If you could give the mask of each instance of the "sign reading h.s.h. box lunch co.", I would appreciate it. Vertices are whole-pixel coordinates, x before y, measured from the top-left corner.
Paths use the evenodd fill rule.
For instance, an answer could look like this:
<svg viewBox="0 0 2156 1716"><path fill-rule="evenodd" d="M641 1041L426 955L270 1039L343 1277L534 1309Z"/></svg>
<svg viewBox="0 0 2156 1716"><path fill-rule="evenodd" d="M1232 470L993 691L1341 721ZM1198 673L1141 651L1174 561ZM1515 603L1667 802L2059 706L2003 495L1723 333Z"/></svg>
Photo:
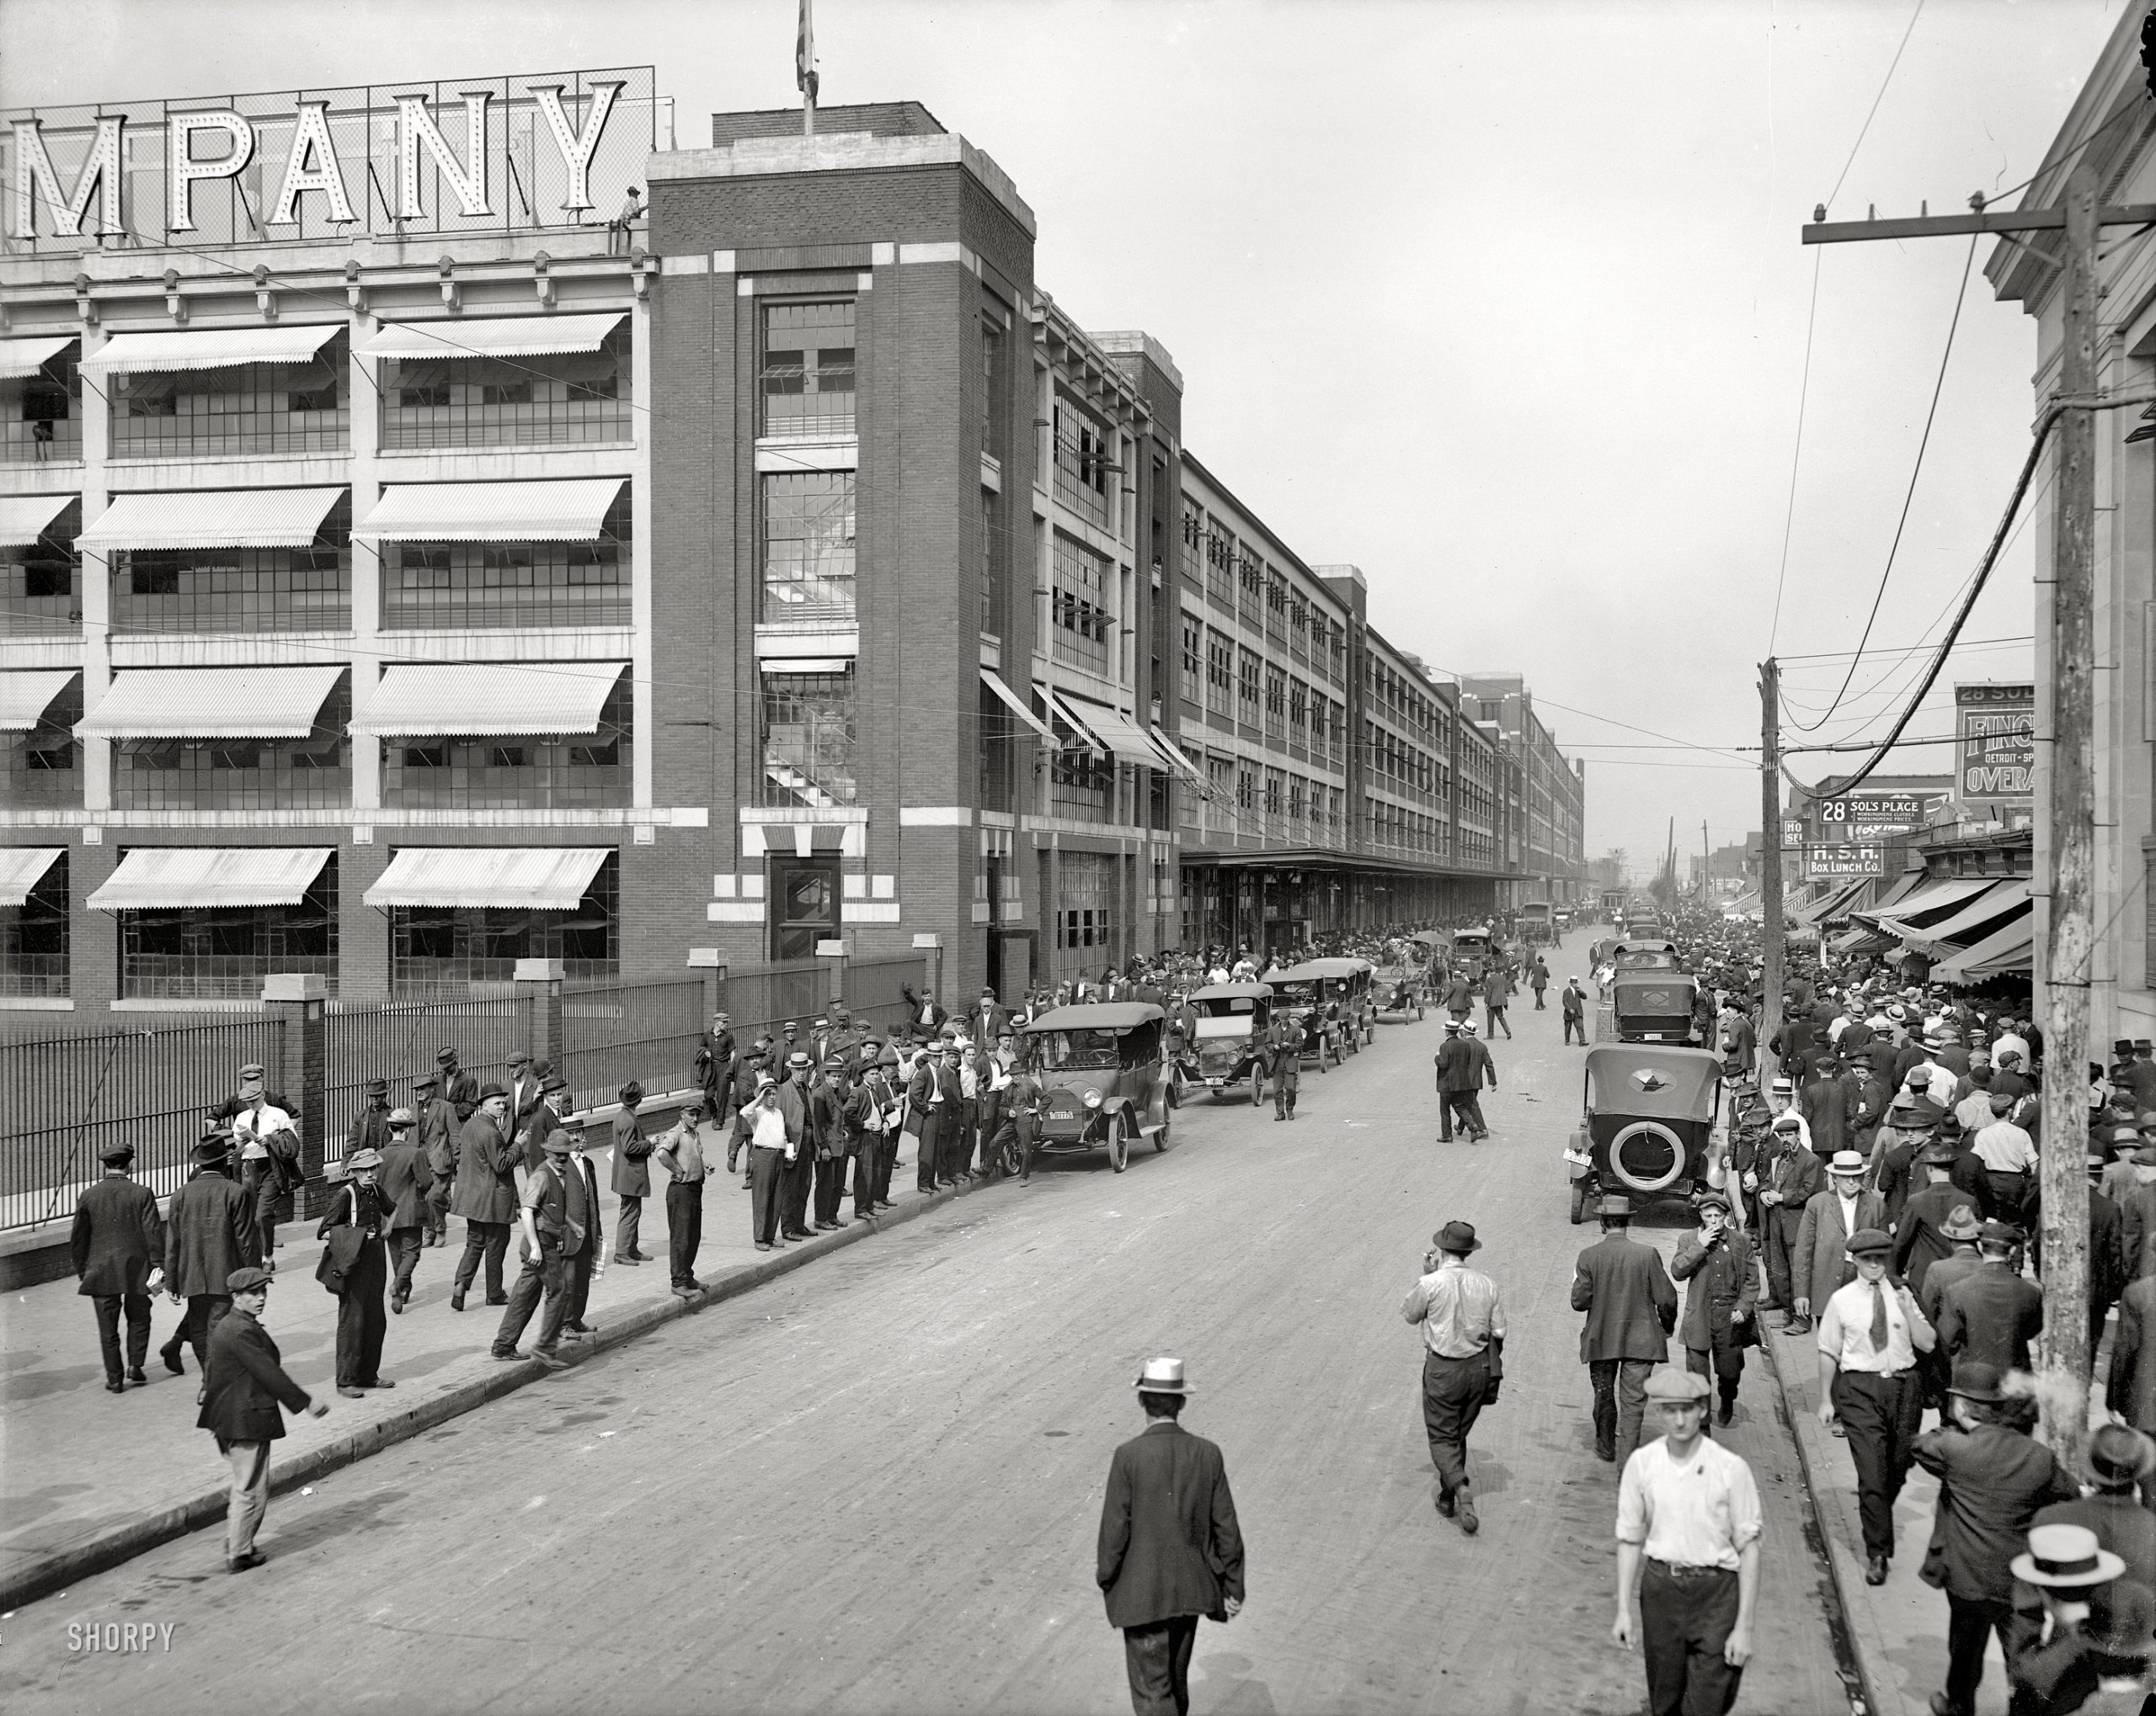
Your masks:
<svg viewBox="0 0 2156 1716"><path fill-rule="evenodd" d="M111 242L217 244L373 234L486 232L576 226L614 210L641 176L654 142L658 106L650 67L206 99L17 109L0 115L0 161L13 193L7 200L8 248L76 250Z"/></svg>

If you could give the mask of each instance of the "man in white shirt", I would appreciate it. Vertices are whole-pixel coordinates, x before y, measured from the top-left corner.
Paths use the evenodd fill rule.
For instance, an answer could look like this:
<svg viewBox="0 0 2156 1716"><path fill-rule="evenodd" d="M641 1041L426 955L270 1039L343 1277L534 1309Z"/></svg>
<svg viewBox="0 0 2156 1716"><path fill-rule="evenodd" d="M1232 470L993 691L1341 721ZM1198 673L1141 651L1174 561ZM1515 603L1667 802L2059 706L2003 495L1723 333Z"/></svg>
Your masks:
<svg viewBox="0 0 2156 1716"><path fill-rule="evenodd" d="M252 1063L242 1068L236 1110L230 1117L232 1137L239 1148L242 1188L252 1203L264 1269L274 1273L275 1211L286 1188L286 1171L273 1153L270 1140L285 1135L281 1147L296 1152L296 1116L277 1105L266 1092L264 1068Z"/></svg>
<svg viewBox="0 0 2156 1716"><path fill-rule="evenodd" d="M1983 1163L1997 1208L2019 1211L2026 1193L2029 1178L2037 1162L2031 1135L2009 1117L2015 1100L2002 1091L1989 1096L1990 1120L1971 1139L1971 1148Z"/></svg>
<svg viewBox="0 0 2156 1716"><path fill-rule="evenodd" d="M1838 1419L1856 1469L1861 1525L1867 1556L1866 1583L1883 1585L1894 1546L1892 1507L1913 1459L1913 1447L1921 1420L1923 1399L1916 1353L1933 1350L1936 1334L1904 1284L1885 1282L1894 1241L1881 1229L1865 1228L1851 1235L1847 1246L1858 1275L1829 1297L1817 1332L1820 1420L1832 1429Z"/></svg>
<svg viewBox="0 0 2156 1716"><path fill-rule="evenodd" d="M1470 1223L1454 1221L1438 1230L1424 1260L1425 1271L1401 1303L1403 1319L1419 1326L1424 1346L1423 1406L1428 1440L1440 1484L1436 1508L1442 1516L1456 1517L1464 1533L1473 1536L1479 1531L1479 1518L1469 1486L1465 1442L1483 1406L1496 1403L1502 1379L1502 1353L1507 1324L1496 1283L1466 1263L1481 1244Z"/></svg>
<svg viewBox="0 0 2156 1716"><path fill-rule="evenodd" d="M1685 1711L1728 1711L1737 1699L1743 1667L1752 1653L1763 1514L1755 1481L1743 1459L1703 1434L1709 1387L1705 1378L1665 1366L1648 1379L1646 1391L1665 1434L1635 1451L1620 1479L1618 1519L1618 1593L1613 1637L1620 1647L1630 1648L1636 1631L1644 1654L1650 1709L1659 1716Z"/></svg>

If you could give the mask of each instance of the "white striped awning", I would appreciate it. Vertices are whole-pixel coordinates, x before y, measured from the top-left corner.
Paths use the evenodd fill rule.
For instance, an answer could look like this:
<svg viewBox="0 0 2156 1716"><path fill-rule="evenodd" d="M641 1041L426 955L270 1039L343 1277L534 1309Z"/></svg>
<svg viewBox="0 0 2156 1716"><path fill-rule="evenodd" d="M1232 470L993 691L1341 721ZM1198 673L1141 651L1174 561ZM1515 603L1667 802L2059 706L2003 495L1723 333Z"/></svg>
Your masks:
<svg viewBox="0 0 2156 1716"><path fill-rule="evenodd" d="M2033 909L2028 880L2017 878L2002 882L1996 887L1971 898L1961 909L1924 929L1919 935L1906 938L1909 945L1932 958L1942 958L1993 936L2008 919L2026 919Z"/></svg>
<svg viewBox="0 0 2156 1716"><path fill-rule="evenodd" d="M24 379L38 373L51 358L75 341L80 336L71 334L0 339L0 379Z"/></svg>
<svg viewBox="0 0 2156 1716"><path fill-rule="evenodd" d="M546 355L597 351L627 312L617 312L565 315L537 313L515 317L387 323L356 349L362 355L403 360L447 360Z"/></svg>
<svg viewBox="0 0 2156 1716"><path fill-rule="evenodd" d="M1997 975L2029 971L2032 968L2035 922L2032 913L2018 916L1983 940L1933 966L1928 975L1931 982L1956 986L1974 984Z"/></svg>
<svg viewBox="0 0 2156 1716"><path fill-rule="evenodd" d="M1150 736L1156 749L1170 765L1171 770L1183 774L1188 779L1202 786L1207 784L1207 775L1181 750L1179 746L1156 726L1150 729Z"/></svg>
<svg viewBox="0 0 2156 1716"><path fill-rule="evenodd" d="M334 323L269 326L239 329L169 331L116 335L81 360L83 371L119 375L212 370L257 363L295 364L310 362L326 342L347 324L341 321Z"/></svg>
<svg viewBox="0 0 2156 1716"><path fill-rule="evenodd" d="M0 848L0 907L19 907L25 903L29 896L66 849L62 848Z"/></svg>
<svg viewBox="0 0 2156 1716"><path fill-rule="evenodd" d="M1069 726L1080 743L1096 756L1108 753L1112 748L1094 733L1085 720L1072 710L1071 701L1051 688L1041 685L1036 681L1036 688L1041 691L1049 707Z"/></svg>
<svg viewBox="0 0 2156 1716"><path fill-rule="evenodd" d="M231 547L247 548L302 547L313 543L328 512L346 491L341 488L144 492L121 495L75 541L79 550L104 553L119 550Z"/></svg>
<svg viewBox="0 0 2156 1716"><path fill-rule="evenodd" d="M626 479L609 478L503 482L397 484L386 489L380 502L352 532L362 540L467 541L595 541L601 536L604 519Z"/></svg>
<svg viewBox="0 0 2156 1716"><path fill-rule="evenodd" d="M466 847L410 848L397 850L379 881L363 893L370 907L500 908L574 911L613 848L602 846L566 848Z"/></svg>
<svg viewBox="0 0 2156 1716"><path fill-rule="evenodd" d="M66 508L80 497L74 493L0 496L0 546L23 546L35 544Z"/></svg>
<svg viewBox="0 0 2156 1716"><path fill-rule="evenodd" d="M532 663L456 663L392 665L351 724L352 732L398 737L590 733L597 731L604 706L628 663L619 662L562 662Z"/></svg>
<svg viewBox="0 0 2156 1716"><path fill-rule="evenodd" d="M196 908L224 908L301 903L335 849L172 847L134 849L126 853L109 879L91 894L85 903L92 909L111 912Z"/></svg>
<svg viewBox="0 0 2156 1716"><path fill-rule="evenodd" d="M1112 708L1059 691L1059 699L1099 741L1128 764L1147 767L1159 766L1162 759L1144 728Z"/></svg>
<svg viewBox="0 0 2156 1716"><path fill-rule="evenodd" d="M37 727L46 708L80 670L72 669L14 671L0 673L0 732L26 732Z"/></svg>
<svg viewBox="0 0 2156 1716"><path fill-rule="evenodd" d="M302 667L231 667L198 669L128 669L115 674L106 695L74 729L79 737L114 739L248 738L306 738L312 733L321 709L345 669L339 664Z"/></svg>
<svg viewBox="0 0 2156 1716"><path fill-rule="evenodd" d="M1049 723L1033 713L1026 700L1018 695L996 673L985 668L980 670L981 683L1022 721L1049 744L1059 746L1060 743Z"/></svg>

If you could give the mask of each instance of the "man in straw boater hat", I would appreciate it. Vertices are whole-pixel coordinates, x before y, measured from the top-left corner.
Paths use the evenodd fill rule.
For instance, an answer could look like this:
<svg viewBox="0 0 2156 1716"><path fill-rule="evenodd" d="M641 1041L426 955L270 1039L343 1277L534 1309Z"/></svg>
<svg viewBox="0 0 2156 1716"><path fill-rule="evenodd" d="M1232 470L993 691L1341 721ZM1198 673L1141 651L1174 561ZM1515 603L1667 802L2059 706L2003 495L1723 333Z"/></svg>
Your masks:
<svg viewBox="0 0 2156 1716"><path fill-rule="evenodd" d="M2027 1631L2020 1648L2007 1660L2012 1710L2020 1716L2043 1716L2068 1712L2110 1713L2139 1712L2148 1694L2148 1664L2156 1650L2156 1596L2139 1580L2126 1575L2122 1558L2101 1546L2096 1532L2085 1526L2042 1522L2030 1528L2026 1550L2009 1564L2018 1597L2026 1596L2017 1617Z"/></svg>
<svg viewBox="0 0 2156 1716"><path fill-rule="evenodd" d="M1241 1610L1244 1596L1244 1550L1223 1457L1216 1444L1183 1431L1178 1416L1191 1392L1181 1357L1149 1358L1134 1385L1148 1421L1146 1431L1117 1448L1112 1458L1099 1531L1097 1579L1104 1593L1108 1621L1124 1633L1128 1676L1135 1716L1187 1716L1190 1703L1188 1671L1199 1616L1225 1623Z"/></svg>

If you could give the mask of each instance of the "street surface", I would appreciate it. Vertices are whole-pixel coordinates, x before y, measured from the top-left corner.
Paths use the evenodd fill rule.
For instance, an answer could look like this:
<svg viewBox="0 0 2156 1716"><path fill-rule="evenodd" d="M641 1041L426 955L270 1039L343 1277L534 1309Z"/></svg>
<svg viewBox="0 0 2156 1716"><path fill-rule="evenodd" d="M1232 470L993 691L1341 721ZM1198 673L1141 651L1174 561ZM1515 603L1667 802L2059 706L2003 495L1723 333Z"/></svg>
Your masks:
<svg viewBox="0 0 2156 1716"><path fill-rule="evenodd" d="M1634 1712L1644 1696L1640 1662L1610 1643L1615 1469L1595 1460L1569 1288L1574 1255L1594 1232L1568 1225L1560 1148L1579 1107L1578 1049L1561 1047L1554 993L1549 1011L1514 1005L1518 1042L1493 1045L1504 1089L1484 1100L1496 1136L1482 1146L1437 1143L1430 1070L1439 1023L1381 1024L1376 1046L1325 1076L1305 1073L1299 1119L1198 1095L1177 1113L1168 1153L1140 1152L1119 1177L1101 1159L1053 1164L1028 1186L993 1188L532 1387L270 1504L260 1570L228 1577L217 1531L195 1533L8 1617L0 1631L0 1701L10 1709L610 1711L1118 1712L1129 1708L1120 1646L1091 1577L1102 1484L1113 1447L1143 1427L1129 1383L1149 1353L1182 1354L1197 1390L1184 1422L1223 1446L1248 1547L1248 1606L1232 1624L1200 1628L1192 1676L1197 1712ZM1512 1319L1502 1400L1477 1426L1471 1459L1484 1528L1473 1540L1438 1516L1419 1408L1420 1339L1396 1312L1434 1228L1451 1218L1475 1223ZM1847 1711L1793 1447L1755 1355L1729 1442L1753 1463L1767 1516L1758 1646L1738 1708L1800 1716ZM148 1652L70 1652L70 1623L171 1626ZM1641 1235L1673 1246L1676 1209Z"/></svg>

